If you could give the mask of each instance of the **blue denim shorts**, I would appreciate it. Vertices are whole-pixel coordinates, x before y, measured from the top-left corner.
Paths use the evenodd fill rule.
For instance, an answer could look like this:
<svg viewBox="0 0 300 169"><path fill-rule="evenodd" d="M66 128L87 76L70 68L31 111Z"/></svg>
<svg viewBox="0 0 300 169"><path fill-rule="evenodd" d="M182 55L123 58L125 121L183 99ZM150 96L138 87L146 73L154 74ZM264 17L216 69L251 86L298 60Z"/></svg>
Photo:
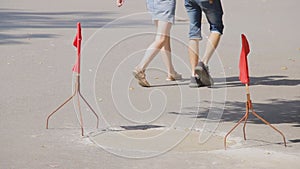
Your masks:
<svg viewBox="0 0 300 169"><path fill-rule="evenodd" d="M175 14L176 0L147 0L147 8L149 12L150 12L152 16L152 20L156 20L169 22L174 23L175 19Z"/></svg>
<svg viewBox="0 0 300 169"><path fill-rule="evenodd" d="M222 18L223 14L222 4L221 4L220 0L214 0L212 4L207 0L185 0L185 7L189 17L190 21L190 25L189 38L192 39L202 39L201 30L202 12L204 12L209 23L211 32L217 32L223 35L223 31L224 27Z"/></svg>

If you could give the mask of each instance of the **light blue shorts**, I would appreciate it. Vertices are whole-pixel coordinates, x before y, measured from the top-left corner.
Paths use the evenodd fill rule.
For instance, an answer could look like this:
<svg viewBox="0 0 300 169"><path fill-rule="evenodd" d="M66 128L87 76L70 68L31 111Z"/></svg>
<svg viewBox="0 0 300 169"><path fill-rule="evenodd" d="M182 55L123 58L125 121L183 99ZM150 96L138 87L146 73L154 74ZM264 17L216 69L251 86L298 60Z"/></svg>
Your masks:
<svg viewBox="0 0 300 169"><path fill-rule="evenodd" d="M176 0L147 0L147 8L149 12L150 12L152 16L152 20L166 21L167 22L174 23L175 19L175 12L176 4Z"/></svg>

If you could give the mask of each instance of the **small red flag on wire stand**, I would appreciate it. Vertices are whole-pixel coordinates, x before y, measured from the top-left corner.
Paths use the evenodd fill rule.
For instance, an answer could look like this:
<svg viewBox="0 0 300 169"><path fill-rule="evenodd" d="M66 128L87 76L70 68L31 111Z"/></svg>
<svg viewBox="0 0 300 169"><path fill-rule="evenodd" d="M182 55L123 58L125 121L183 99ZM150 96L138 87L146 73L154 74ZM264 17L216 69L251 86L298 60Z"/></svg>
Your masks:
<svg viewBox="0 0 300 169"><path fill-rule="evenodd" d="M98 116L94 110L83 96L80 91L80 65L81 47L81 42L82 38L81 31L81 25L78 21L77 26L77 33L75 38L73 42L73 44L77 49L77 57L75 65L73 67L73 72L76 72L76 76L75 87L73 94L64 102L59 106L50 114L48 115L46 125L46 129L48 129L49 124L49 120L51 116L55 113L73 98L77 95L78 108L80 116L80 121L81 133L83 137L84 135L84 133L83 120L80 105L80 98L83 100L97 118L97 129L98 127L99 121L99 117Z"/></svg>
<svg viewBox="0 0 300 169"><path fill-rule="evenodd" d="M246 136L245 131L246 125L249 115L249 110L251 110L251 113L266 124L282 135L284 143L285 148L286 146L286 140L284 135L283 134L283 133L273 126L271 124L256 113L253 108L251 98L250 100L249 82L250 84L248 68L247 56L250 51L249 44L245 35L243 34L241 35L242 43L242 47L240 55L239 70L240 68L239 80L240 78L241 83L245 84L246 90L247 101L246 104L246 110L245 114L238 122L226 135L224 139L224 146L226 150L226 140L228 136L238 125L244 121L243 132L244 136L244 140L246 140Z"/></svg>

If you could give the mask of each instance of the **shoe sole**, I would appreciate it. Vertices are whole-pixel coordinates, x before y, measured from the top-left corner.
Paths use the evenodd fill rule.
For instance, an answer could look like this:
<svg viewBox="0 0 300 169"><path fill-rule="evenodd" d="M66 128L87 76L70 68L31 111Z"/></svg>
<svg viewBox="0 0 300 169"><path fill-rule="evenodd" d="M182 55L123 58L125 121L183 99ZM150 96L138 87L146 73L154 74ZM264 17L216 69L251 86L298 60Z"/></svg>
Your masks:
<svg viewBox="0 0 300 169"><path fill-rule="evenodd" d="M192 88L198 88L204 85L201 84L201 83L200 79L199 79L195 77L191 77L191 82L189 83L189 87Z"/></svg>

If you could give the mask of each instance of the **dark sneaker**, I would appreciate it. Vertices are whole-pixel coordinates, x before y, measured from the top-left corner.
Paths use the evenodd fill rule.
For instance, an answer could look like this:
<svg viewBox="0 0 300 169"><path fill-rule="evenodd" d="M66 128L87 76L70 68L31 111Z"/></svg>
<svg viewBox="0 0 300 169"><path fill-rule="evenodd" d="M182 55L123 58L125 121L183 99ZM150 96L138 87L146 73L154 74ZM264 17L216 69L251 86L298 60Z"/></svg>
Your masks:
<svg viewBox="0 0 300 169"><path fill-rule="evenodd" d="M189 87L193 88L197 88L203 86L199 78L200 77L192 76L191 75L191 80L189 86Z"/></svg>
<svg viewBox="0 0 300 169"><path fill-rule="evenodd" d="M215 83L214 82L211 76L210 77L208 66L205 66L203 62L199 62L195 69L195 73L199 76L200 80L204 86L211 86Z"/></svg>

